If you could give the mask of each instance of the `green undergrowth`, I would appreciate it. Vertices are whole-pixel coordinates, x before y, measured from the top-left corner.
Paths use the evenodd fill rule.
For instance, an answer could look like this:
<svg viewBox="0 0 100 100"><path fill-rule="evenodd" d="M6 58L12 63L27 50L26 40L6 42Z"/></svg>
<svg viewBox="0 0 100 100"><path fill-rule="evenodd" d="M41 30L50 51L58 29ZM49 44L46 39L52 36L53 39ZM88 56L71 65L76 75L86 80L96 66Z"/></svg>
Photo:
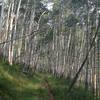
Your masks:
<svg viewBox="0 0 100 100"><path fill-rule="evenodd" d="M50 86L51 86L52 92L54 94L55 100L92 100L93 97L92 96L89 92L84 91L84 89L80 88L74 88L72 92L67 95L68 83L68 81L62 78L56 78L53 76L47 73L34 73L34 74L30 76L31 75L26 75L21 72L20 67L21 66L15 65L11 66L8 64L0 61L0 98L2 98L2 100L51 100L49 95L48 90L45 86L45 83L44 78L46 78L47 79Z"/></svg>

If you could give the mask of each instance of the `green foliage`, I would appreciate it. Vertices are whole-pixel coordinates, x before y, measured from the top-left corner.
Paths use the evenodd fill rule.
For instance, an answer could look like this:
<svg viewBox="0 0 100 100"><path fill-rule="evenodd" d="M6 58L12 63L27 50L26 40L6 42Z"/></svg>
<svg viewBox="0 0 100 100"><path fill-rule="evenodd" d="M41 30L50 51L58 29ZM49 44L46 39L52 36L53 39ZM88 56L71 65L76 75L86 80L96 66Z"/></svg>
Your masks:
<svg viewBox="0 0 100 100"><path fill-rule="evenodd" d="M35 0L37 1L31 0L29 0L29 3L28 0L22 0L22 6L20 10L21 12L25 12L26 9L26 5L28 7L29 11L28 11L29 13L31 9L32 11L32 8L35 8L35 19L34 19L37 23L41 15L44 11L48 11L41 1L42 0ZM27 3L28 3L28 4L27 5Z"/></svg>
<svg viewBox="0 0 100 100"><path fill-rule="evenodd" d="M46 35L44 39L45 43L46 44L52 41L53 39L53 30L51 28Z"/></svg>
<svg viewBox="0 0 100 100"><path fill-rule="evenodd" d="M48 32L39 34L40 38L40 40L38 40L38 44L37 48L39 49L40 46L46 46L46 44L50 44L48 43L52 42L53 38L53 29L49 29Z"/></svg>
<svg viewBox="0 0 100 100"><path fill-rule="evenodd" d="M78 19L72 14L70 14L66 19L66 25L69 27L73 27L78 23Z"/></svg>
<svg viewBox="0 0 100 100"><path fill-rule="evenodd" d="M61 12L59 11L60 5L58 4L54 4L53 11L52 15L55 16L59 14Z"/></svg>
<svg viewBox="0 0 100 100"><path fill-rule="evenodd" d="M35 1L33 0L22 0L22 5L26 5L28 2L28 6L30 6L34 5ZM38 2L39 0L36 1ZM40 0L40 1L41 1L42 0Z"/></svg>
<svg viewBox="0 0 100 100"><path fill-rule="evenodd" d="M70 3L70 5L73 9L78 8L82 6L87 3L87 0L71 0Z"/></svg>
<svg viewBox="0 0 100 100"><path fill-rule="evenodd" d="M46 13L42 16L42 20L40 22L40 27L42 27L46 25L47 25L49 19L49 15L48 12Z"/></svg>
<svg viewBox="0 0 100 100"><path fill-rule="evenodd" d="M100 0L90 0L94 3L92 4L96 4L94 5L99 8L100 6Z"/></svg>

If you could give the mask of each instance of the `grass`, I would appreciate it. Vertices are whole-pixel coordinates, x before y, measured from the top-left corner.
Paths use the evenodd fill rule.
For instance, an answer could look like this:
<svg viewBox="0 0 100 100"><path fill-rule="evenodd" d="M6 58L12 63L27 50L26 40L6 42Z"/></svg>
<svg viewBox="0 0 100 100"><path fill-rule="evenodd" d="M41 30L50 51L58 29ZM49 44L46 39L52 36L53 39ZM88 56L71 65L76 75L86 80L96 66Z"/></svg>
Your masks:
<svg viewBox="0 0 100 100"><path fill-rule="evenodd" d="M46 77L49 83L52 88L56 100L93 100L90 98L93 98L91 94L88 94L90 93L83 90L85 89L79 88L74 88L72 92L68 95L66 95L67 93L68 85L68 81L62 78L63 79L56 78L49 74L45 73L36 73L32 76L23 74L20 70L20 67L17 65L10 66L10 65L6 63L0 62L0 98L2 98L2 100L50 100L50 98L48 94L48 90L45 87L44 77Z"/></svg>

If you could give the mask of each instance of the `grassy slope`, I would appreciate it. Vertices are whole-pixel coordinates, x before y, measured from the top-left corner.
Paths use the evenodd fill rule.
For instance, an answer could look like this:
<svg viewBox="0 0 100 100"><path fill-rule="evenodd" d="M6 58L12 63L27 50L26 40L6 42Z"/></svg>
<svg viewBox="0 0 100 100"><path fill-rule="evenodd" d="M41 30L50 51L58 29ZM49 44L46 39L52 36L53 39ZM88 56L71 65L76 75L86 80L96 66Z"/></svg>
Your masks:
<svg viewBox="0 0 100 100"><path fill-rule="evenodd" d="M68 83L67 81L63 79L59 79L55 78L51 75L47 74L35 74L32 76L27 76L21 73L19 69L19 66L14 65L12 66L7 65L9 64L1 63L0 61L0 94L3 98L5 100L50 100L50 97L48 95L48 91L45 87L44 77L46 76L50 85L51 85L53 91L55 96L56 100L92 100L88 93L84 92L84 90L79 88L78 90L78 88L74 90L76 92L72 92L69 96L66 96L67 91Z"/></svg>

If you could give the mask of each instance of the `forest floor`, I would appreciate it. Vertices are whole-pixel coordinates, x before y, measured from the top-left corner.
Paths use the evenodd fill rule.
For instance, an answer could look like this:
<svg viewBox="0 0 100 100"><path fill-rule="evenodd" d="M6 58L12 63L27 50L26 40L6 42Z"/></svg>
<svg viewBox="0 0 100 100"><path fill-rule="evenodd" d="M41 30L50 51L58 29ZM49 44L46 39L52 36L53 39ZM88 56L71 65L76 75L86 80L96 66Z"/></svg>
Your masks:
<svg viewBox="0 0 100 100"><path fill-rule="evenodd" d="M66 80L62 78L56 78L53 76L49 74L45 73L36 73L31 76L32 75L26 75L22 73L19 66L17 65L15 65L11 66L6 63L0 62L0 98L1 98L0 100L92 100L92 95L88 93L90 92L85 92L84 89L80 88L74 88L72 92L68 95L67 96L68 82L69 84L68 80ZM45 80L46 78L46 82Z"/></svg>

